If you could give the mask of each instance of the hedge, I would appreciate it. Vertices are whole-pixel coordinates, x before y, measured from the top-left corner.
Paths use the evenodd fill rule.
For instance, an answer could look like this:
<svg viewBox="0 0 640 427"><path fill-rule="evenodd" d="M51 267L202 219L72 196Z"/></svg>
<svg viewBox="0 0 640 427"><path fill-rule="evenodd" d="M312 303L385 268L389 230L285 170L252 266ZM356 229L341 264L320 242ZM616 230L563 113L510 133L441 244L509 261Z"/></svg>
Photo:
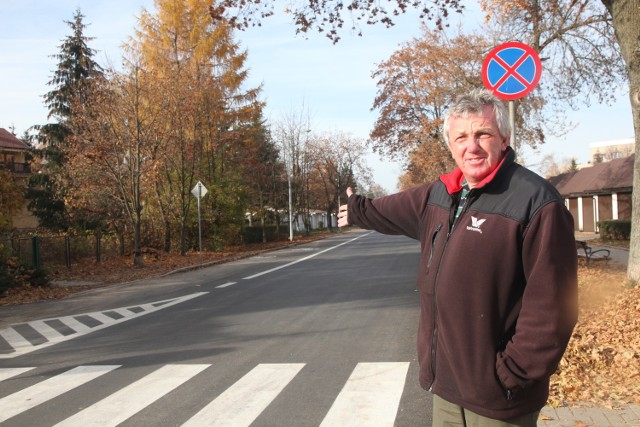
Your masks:
<svg viewBox="0 0 640 427"><path fill-rule="evenodd" d="M607 220L605 221L600 221L597 223L600 231L601 238L607 240L629 240L631 231L631 220Z"/></svg>

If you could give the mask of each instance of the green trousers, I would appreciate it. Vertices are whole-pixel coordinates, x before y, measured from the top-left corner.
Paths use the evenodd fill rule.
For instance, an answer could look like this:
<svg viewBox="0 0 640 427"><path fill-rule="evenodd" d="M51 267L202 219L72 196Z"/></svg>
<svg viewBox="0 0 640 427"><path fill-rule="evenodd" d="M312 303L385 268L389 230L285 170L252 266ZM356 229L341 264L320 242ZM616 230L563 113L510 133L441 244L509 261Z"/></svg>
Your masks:
<svg viewBox="0 0 640 427"><path fill-rule="evenodd" d="M488 418L477 414L460 406L449 402L433 394L433 427L536 427L539 411L514 418L505 421Z"/></svg>

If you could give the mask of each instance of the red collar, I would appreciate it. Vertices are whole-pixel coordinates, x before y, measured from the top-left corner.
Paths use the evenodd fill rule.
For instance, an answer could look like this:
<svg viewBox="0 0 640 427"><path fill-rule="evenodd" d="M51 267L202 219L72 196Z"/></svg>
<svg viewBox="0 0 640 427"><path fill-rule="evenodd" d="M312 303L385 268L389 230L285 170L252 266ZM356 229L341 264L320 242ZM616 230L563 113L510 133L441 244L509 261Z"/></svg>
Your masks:
<svg viewBox="0 0 640 427"><path fill-rule="evenodd" d="M462 182L464 181L464 177L460 168L456 168L451 172L441 175L440 179L444 184L449 194L453 194L462 190ZM501 160L497 167L479 183L474 188L474 189L483 187L493 180L495 176L502 167L505 162L509 158L515 156L511 147L507 147ZM511 162L511 158L509 162Z"/></svg>

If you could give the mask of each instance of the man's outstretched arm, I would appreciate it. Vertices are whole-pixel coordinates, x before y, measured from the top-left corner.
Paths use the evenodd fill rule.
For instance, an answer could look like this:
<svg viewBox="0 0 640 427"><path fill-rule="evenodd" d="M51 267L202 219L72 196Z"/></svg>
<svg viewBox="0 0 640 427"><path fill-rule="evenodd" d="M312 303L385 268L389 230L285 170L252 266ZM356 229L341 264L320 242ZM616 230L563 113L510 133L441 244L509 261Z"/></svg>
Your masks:
<svg viewBox="0 0 640 427"><path fill-rule="evenodd" d="M415 239L419 239L419 230L424 221L424 216L426 212L427 202L430 186L425 185L376 199L371 199L354 193L350 187L346 192L348 199L346 204L341 206L338 213L338 226L342 227L352 225L386 234L398 235L402 234Z"/></svg>

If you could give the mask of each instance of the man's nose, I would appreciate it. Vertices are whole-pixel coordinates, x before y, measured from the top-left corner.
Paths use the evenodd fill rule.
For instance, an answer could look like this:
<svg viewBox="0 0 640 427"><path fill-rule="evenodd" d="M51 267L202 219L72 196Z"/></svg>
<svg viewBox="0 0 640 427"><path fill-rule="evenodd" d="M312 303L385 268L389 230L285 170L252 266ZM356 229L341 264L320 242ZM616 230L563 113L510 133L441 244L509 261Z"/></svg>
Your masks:
<svg viewBox="0 0 640 427"><path fill-rule="evenodd" d="M478 135L474 135L467 139L467 150L471 150L473 151L477 150L481 148L480 143L480 136Z"/></svg>

